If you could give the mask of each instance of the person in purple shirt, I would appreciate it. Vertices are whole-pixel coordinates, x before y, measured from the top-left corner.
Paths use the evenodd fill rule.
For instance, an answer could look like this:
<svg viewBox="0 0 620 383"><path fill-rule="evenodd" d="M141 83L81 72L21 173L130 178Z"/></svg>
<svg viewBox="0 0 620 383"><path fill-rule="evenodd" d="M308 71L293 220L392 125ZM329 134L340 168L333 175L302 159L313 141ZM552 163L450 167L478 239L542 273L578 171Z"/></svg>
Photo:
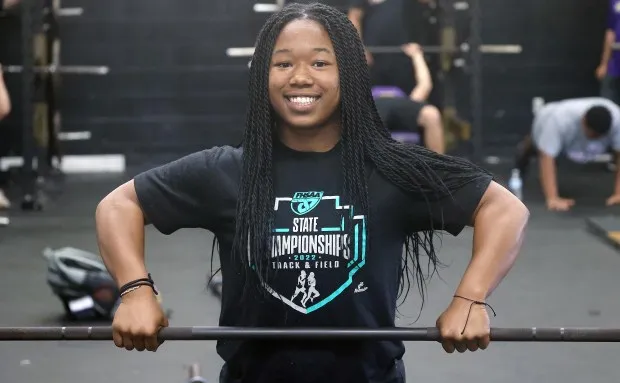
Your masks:
<svg viewBox="0 0 620 383"><path fill-rule="evenodd" d="M620 0L609 0L608 22L605 37L603 50L600 64L596 70L596 76L601 82L601 96L614 102L620 105L620 51L615 51L611 48L616 41L616 37L620 32Z"/></svg>

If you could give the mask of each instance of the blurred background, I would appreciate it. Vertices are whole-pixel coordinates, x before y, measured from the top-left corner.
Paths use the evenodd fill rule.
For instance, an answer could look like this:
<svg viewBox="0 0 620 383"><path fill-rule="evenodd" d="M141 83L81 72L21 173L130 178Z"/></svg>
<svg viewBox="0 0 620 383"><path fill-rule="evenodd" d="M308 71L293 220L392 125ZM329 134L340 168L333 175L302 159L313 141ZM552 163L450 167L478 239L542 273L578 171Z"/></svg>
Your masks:
<svg viewBox="0 0 620 383"><path fill-rule="evenodd" d="M229 57L227 48L252 47L263 22L284 2L259 3L255 0L105 0L34 0L29 4L31 20L24 26L24 0L0 0L0 62L11 108L0 122L0 247L0 326L55 326L76 323L47 285L47 253L67 246L97 254L93 217L96 205L108 192L140 171L214 145L239 145L244 130L249 57ZM441 45L448 26L458 46L478 37L485 44L520 45L520 54L483 54L479 69L467 54L447 58L428 51L425 56L434 85L428 100L444 117L458 115L457 123L446 123L447 152L479 160L504 182L509 177L516 144L530 131L535 110L543 102L600 95L601 85L594 72L599 67L611 0L478 0L479 15L472 14L472 1L386 0L397 4L396 13L410 16L410 39L423 47ZM603 206L613 187L613 173L604 168L588 169L569 167L559 181L561 189L568 187L580 203L569 214L548 213L535 178L523 197L533 216L519 264L494 295L494 326L586 326L617 326L620 309L618 278L620 263L617 250L583 230L585 217L618 214L618 210ZM216 381L221 363L212 342L168 342L157 354L121 353L109 342L0 342L0 383L16 383L38 381L67 382L183 381L186 363L199 361L209 381ZM620 382L615 344L508 344L492 345L493 352L448 356L435 344L413 344L405 356L410 379L431 382L462 380L488 382ZM219 299L209 291L211 234L189 229L167 237L147 228L147 260L175 326L218 325ZM442 244L442 260L451 267L431 283L423 315L413 326L431 326L450 298L471 253L471 230L458 239L448 238ZM23 75L18 67L29 61L75 67L74 73ZM418 294L411 294L398 325L411 325L420 309ZM322 0L346 13L350 8L349 0ZM47 165L22 168L24 155ZM24 44L24 30L30 31L33 44ZM479 37L472 29L472 18L477 16ZM611 228L620 232L620 223L612 218ZM475 87L482 88L476 104Z"/></svg>
<svg viewBox="0 0 620 383"><path fill-rule="evenodd" d="M60 63L67 65L105 65L111 69L106 76L64 75L57 107L62 111L62 132L89 132L89 139L63 142L63 153L67 155L120 154L131 164L170 158L215 145L238 143L244 126L247 78L247 59L226 57L228 47L251 47L268 14L254 12L255 0L220 0L172 2L155 0L111 1L77 1L63 0L62 7L78 7L84 10L82 15L59 17L59 33L62 45ZM608 0L492 0L482 0L481 37L486 44L522 44L523 52L517 55L485 55L482 66L483 96L483 147L490 154L506 146L512 146L530 129L533 97L542 97L548 100L597 95L599 85L594 73L600 59L608 7ZM13 111L1 124L1 142L11 142L11 154L19 154L21 114L20 75L4 75L14 106ZM0 18L0 62L6 65L21 62L20 22L18 16ZM464 118L470 119L470 85L466 70L455 69L458 84L457 109ZM460 11L456 25L458 41L469 39L469 12ZM437 45L440 24L427 21L428 28L421 40L422 44ZM437 72L439 63L435 55L427 55L431 72ZM323 1L347 11L347 0ZM436 83L431 101L440 102L440 85ZM417 15L420 23L433 16L431 10L423 15Z"/></svg>

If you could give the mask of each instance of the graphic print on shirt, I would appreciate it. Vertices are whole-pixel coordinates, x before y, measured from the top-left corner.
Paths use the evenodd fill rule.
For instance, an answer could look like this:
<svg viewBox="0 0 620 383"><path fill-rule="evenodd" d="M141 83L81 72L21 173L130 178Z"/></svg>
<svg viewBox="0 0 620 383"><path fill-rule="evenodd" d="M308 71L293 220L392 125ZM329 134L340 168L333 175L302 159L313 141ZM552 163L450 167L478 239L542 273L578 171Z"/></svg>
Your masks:
<svg viewBox="0 0 620 383"><path fill-rule="evenodd" d="M279 275L286 274L280 281L278 286L263 285L273 296L300 313L308 314L327 305L353 284L353 277L366 263L366 220L364 215L355 215L354 206L341 204L340 196L327 196L321 191L295 192L292 197L279 197L275 198L276 223L271 242L272 250L269 264L271 269L276 270ZM350 227L353 234L349 239Z"/></svg>
<svg viewBox="0 0 620 383"><path fill-rule="evenodd" d="M595 160L598 156L603 155L607 151L607 147L611 145L608 139L604 138L605 139L593 140L586 140L578 142L578 144L568 148L566 152L567 157L573 161L577 163L587 163Z"/></svg>

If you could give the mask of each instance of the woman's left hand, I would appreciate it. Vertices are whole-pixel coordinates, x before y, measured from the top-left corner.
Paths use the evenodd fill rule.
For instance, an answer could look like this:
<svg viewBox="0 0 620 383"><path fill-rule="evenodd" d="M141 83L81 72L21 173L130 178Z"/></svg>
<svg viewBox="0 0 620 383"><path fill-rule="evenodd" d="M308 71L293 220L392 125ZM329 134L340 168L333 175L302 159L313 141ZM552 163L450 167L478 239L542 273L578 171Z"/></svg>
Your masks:
<svg viewBox="0 0 620 383"><path fill-rule="evenodd" d="M490 320L485 306L481 304L477 304L465 299L455 297L449 306L440 316L437 320L436 325L440 333L442 345L444 349L447 353L453 353L455 350L462 353L468 350L475 351L479 349L483 350L487 348L490 342Z"/></svg>

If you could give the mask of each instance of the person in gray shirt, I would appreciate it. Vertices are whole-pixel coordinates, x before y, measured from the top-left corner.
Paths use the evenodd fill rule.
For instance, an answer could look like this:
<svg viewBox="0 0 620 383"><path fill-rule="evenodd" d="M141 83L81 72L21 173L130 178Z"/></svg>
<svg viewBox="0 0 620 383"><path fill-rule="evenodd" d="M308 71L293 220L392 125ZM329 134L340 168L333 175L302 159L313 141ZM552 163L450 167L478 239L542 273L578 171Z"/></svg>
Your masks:
<svg viewBox="0 0 620 383"><path fill-rule="evenodd" d="M527 171L530 160L534 155L538 156L540 167L540 175L543 191L548 209L556 211L567 211L575 204L574 200L560 197L558 193L555 158L562 154L574 162L581 163L590 162L600 155L607 153L610 147L616 152L620 152L620 109L617 104L603 98L592 97L569 99L548 103L537 112L532 125L531 133L519 144L516 162L516 167L523 177ZM620 204L620 174L617 170L613 195L607 199L607 205Z"/></svg>

